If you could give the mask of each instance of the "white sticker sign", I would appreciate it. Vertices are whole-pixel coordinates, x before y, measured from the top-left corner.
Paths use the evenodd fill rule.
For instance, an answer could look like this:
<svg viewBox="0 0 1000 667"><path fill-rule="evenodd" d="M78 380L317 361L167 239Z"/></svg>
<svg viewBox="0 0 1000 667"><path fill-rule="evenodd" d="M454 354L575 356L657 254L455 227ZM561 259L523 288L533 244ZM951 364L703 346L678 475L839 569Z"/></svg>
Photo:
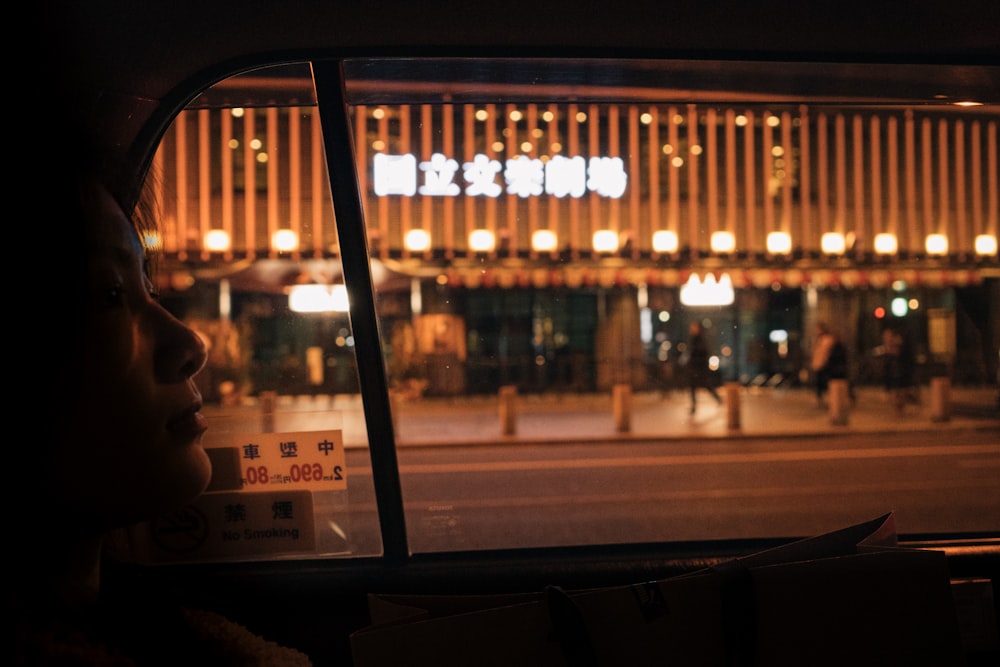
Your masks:
<svg viewBox="0 0 1000 667"><path fill-rule="evenodd" d="M288 489L257 493L232 492L206 493L184 509L160 516L147 523L148 555L153 562L256 556L283 553L310 552L316 547L312 492Z"/></svg>
<svg viewBox="0 0 1000 667"><path fill-rule="evenodd" d="M227 445L237 450L240 468L241 489L246 492L253 492L279 489L301 489L314 491L329 490L347 490L346 464L342 430L251 434L233 434L233 441Z"/></svg>

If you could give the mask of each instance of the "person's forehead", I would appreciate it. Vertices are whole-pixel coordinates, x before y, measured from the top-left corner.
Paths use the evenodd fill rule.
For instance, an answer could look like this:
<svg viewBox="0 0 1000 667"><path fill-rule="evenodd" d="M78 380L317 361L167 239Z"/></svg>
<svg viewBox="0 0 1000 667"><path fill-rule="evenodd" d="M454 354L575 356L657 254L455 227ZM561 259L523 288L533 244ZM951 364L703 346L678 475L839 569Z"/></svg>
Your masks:
<svg viewBox="0 0 1000 667"><path fill-rule="evenodd" d="M133 226L111 195L102 189L98 197L96 209L88 222L86 234L90 251L103 254L111 254L123 260L140 259L145 255L138 236Z"/></svg>

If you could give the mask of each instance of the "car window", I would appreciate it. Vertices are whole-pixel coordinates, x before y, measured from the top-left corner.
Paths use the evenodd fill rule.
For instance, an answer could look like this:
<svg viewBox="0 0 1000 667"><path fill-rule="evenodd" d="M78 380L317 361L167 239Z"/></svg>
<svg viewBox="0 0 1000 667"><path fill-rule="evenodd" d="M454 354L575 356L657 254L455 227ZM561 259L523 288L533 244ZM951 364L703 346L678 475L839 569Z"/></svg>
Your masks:
<svg viewBox="0 0 1000 667"><path fill-rule="evenodd" d="M919 537L996 534L1000 495L983 461L996 461L996 428L998 223L996 71L979 68L640 60L354 59L338 63L297 63L245 72L210 87L177 116L164 135L146 183L162 208L160 279L167 303L209 342L209 363L200 377L220 485L198 502L213 529L194 547L185 542L190 515L147 527L147 557L160 560L381 556L387 532L409 553L657 542L690 543L806 535L896 510L902 533ZM826 365L822 331L838 339ZM976 421L960 421L956 404L968 405Z"/></svg>

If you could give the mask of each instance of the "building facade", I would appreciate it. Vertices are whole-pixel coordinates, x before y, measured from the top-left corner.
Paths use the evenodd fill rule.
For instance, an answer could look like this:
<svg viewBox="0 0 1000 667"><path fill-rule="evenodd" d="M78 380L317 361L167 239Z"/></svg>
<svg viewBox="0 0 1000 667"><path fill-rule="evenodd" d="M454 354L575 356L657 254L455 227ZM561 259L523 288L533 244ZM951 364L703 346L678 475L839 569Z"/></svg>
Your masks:
<svg viewBox="0 0 1000 667"><path fill-rule="evenodd" d="M902 327L915 344L923 377L945 374L962 383L996 382L1000 342L997 240L1000 185L996 112L966 108L851 105L668 103L644 100L559 102L364 104L351 106L360 189L390 381L433 394L493 393L509 384L526 391L604 391L616 384L667 390L682 383L687 324L696 319L706 323L719 379L764 385L807 383L813 329L819 321L830 323L848 345L855 382L878 384L881 331L889 324ZM213 385L244 392L339 393L355 388L349 316L334 306L298 313L289 302L291 291L341 284L336 222L326 171L319 113L307 100L292 99L266 106L192 105L166 132L148 181L161 207L163 280L177 306L213 340Z"/></svg>

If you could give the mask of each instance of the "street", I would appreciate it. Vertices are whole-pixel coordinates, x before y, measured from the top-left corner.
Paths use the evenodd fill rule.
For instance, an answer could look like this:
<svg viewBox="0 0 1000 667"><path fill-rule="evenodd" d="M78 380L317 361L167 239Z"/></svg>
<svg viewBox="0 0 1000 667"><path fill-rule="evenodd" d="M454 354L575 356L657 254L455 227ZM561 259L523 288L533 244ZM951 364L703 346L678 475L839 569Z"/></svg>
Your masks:
<svg viewBox="0 0 1000 667"><path fill-rule="evenodd" d="M953 441L911 434L842 437L830 439L800 438L574 444L509 446L429 447L400 450L400 466L411 546L415 551L427 551L659 541L681 541L802 536L821 533L894 510L901 534L1000 532L1000 445L997 431L969 430ZM348 464L353 472L349 505L352 514L374 512L370 483L361 451L353 451ZM351 538L363 552L375 536L359 530ZM351 520L351 526L376 525L367 520Z"/></svg>
<svg viewBox="0 0 1000 667"><path fill-rule="evenodd" d="M833 425L808 392L741 396L743 411L740 431L727 428L727 406L704 405L692 416L682 396L639 396L630 410L630 433L617 433L609 401L593 397L579 401L524 398L515 435L502 435L494 405L486 399L417 402L396 406L397 452L411 549L423 552L638 542L668 542L794 537L818 534L894 511L901 536L1000 532L1000 421L991 410L989 390L976 393L977 404L964 394L954 417L939 423L929 420L927 401L904 416L890 415L876 393L862 391L846 425ZM337 398L338 402L309 399L278 406L274 422L277 432L342 427L347 457L347 491L315 494L321 551L378 554L380 542L372 476L359 401ZM218 438L235 422L241 431L261 428L255 411L209 416Z"/></svg>

